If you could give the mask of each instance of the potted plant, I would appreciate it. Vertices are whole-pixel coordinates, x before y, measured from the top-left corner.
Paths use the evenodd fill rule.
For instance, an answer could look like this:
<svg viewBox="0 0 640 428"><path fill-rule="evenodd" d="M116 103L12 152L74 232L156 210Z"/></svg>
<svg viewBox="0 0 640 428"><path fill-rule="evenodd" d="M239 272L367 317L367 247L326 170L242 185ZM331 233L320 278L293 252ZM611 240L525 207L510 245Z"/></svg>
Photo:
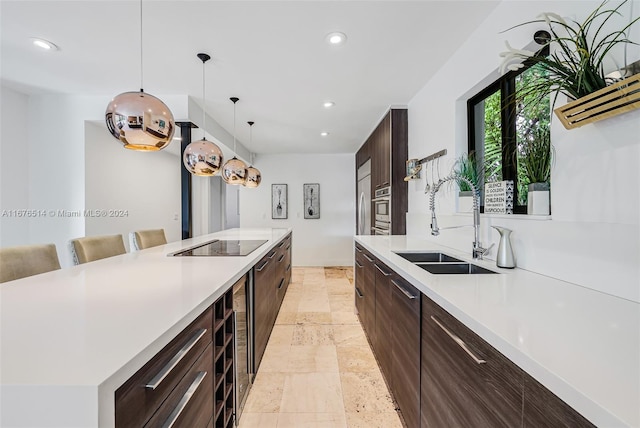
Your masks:
<svg viewBox="0 0 640 428"><path fill-rule="evenodd" d="M518 166L520 170L519 177L528 184L527 201L527 213L531 215L550 215L550 187L549 182L554 153L551 143L550 132L548 126L541 126L534 129L517 143Z"/></svg>
<svg viewBox="0 0 640 428"><path fill-rule="evenodd" d="M454 165L453 172L458 176L466 177L469 180L479 189L480 179L481 181L482 170L479 166L475 156L475 152L472 151L459 157ZM468 183L462 180L456 180L459 187L458 212L469 212L472 210L473 202L473 195L472 190Z"/></svg>
<svg viewBox="0 0 640 428"><path fill-rule="evenodd" d="M500 68L503 73L509 70L517 70L524 67L523 61L533 64L539 64L548 74L548 78L532 82L524 91L530 94L534 94L539 101L548 95L555 94L553 101L554 105L559 93L565 94L569 98L578 99L606 87L616 80L605 75L604 62L608 54L616 45L635 44L627 38L627 32L640 18L640 16L632 20L620 30L605 34L603 28L611 26L608 22L612 17L622 15L619 11L629 0L624 0L615 8L606 9L607 0L605 0L581 23L574 21L567 22L559 15L552 13L543 13L538 19L514 26L507 30L530 24L538 25L547 23L548 33L538 31L534 37L541 45L553 48L548 56L522 49L514 49L506 41L507 51L500 54L504 59Z"/></svg>

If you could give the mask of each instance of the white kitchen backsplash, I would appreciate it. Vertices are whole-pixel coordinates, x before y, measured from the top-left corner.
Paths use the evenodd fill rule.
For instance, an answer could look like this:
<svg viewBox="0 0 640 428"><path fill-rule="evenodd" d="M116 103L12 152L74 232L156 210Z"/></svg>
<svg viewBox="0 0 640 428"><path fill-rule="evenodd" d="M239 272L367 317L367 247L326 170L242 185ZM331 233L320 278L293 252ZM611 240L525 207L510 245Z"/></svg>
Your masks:
<svg viewBox="0 0 640 428"><path fill-rule="evenodd" d="M504 216L494 217L481 215L481 241L484 247L496 243L485 259L495 260L500 234L489 227L495 225L513 229L511 240L515 255L517 267L634 301L640 302L640 226L605 223L571 222L549 220L541 221L527 219L526 216L514 216L512 220ZM447 226L472 224L472 216L467 214L447 215L438 215L438 223L441 229L440 235L436 237L430 236L430 215L426 213L408 213L406 217L407 221L407 235L422 237L467 253L471 256L473 237L473 227L443 230Z"/></svg>

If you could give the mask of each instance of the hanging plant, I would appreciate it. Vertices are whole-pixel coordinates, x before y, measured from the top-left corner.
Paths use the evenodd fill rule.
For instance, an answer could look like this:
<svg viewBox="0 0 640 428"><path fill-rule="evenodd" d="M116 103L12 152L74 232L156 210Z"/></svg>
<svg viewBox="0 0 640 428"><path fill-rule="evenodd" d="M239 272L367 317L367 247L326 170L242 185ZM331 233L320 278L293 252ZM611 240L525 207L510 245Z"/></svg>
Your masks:
<svg viewBox="0 0 640 428"><path fill-rule="evenodd" d="M499 55L504 58L500 68L502 73L524 67L524 61L530 64L538 64L548 72L548 78L532 82L524 91L540 100L547 95L554 94L554 101L560 93L576 100L614 83L614 79L606 78L604 70L604 62L612 48L618 45L637 44L628 39L627 33L632 26L639 21L640 17L635 18L620 30L603 35L603 29L614 16L622 16L619 9L629 1L625 0L613 9L605 9L609 0L605 0L581 23L572 20L568 22L557 14L548 12L540 15L538 19L514 26L505 31L531 24L546 23L550 37L542 45L554 48L548 56L538 55L534 52L522 49L514 49L506 42L507 50Z"/></svg>

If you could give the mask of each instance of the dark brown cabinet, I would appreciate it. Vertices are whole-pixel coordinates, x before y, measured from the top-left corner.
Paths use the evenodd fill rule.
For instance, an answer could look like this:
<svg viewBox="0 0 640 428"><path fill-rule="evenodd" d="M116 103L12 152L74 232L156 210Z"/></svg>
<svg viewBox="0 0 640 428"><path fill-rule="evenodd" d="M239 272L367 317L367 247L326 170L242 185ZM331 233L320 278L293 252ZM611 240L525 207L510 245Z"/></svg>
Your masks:
<svg viewBox="0 0 640 428"><path fill-rule="evenodd" d="M254 355L254 365L257 372L278 314L291 278L291 255L292 235L288 234L266 255L254 266L254 342L255 346Z"/></svg>
<svg viewBox="0 0 640 428"><path fill-rule="evenodd" d="M375 261L375 284L376 294L375 311L376 315L375 320L375 342L373 343L374 351L381 369L392 390L394 382L392 375L392 330L394 319L396 315L393 310L392 292L390 280L391 280L392 271L380 261Z"/></svg>
<svg viewBox="0 0 640 428"><path fill-rule="evenodd" d="M258 369L260 363L266 347L274 321L273 314L276 309L276 303L274 282L275 274L275 264L274 259L277 253L276 249L272 249L269 253L262 258L254 268L254 318L255 368Z"/></svg>
<svg viewBox="0 0 640 428"><path fill-rule="evenodd" d="M526 373L525 372L524 382L523 428L593 428L596 427L554 394Z"/></svg>
<svg viewBox="0 0 640 428"><path fill-rule="evenodd" d="M115 392L115 427L146 427L169 426L194 428L212 426L228 428L233 426L234 404L234 355L233 291L232 287L119 388ZM247 282L247 274L236 283Z"/></svg>
<svg viewBox="0 0 640 428"><path fill-rule="evenodd" d="M472 427L579 428L594 427L591 423L458 320L400 276L361 245L355 244L355 302L358 315L386 381L408 428Z"/></svg>
<svg viewBox="0 0 640 428"><path fill-rule="evenodd" d="M422 297L422 360L421 415L422 427L521 427L522 409L523 371L485 342L465 326L425 296Z"/></svg>
<svg viewBox="0 0 640 428"><path fill-rule="evenodd" d="M365 280L364 273L364 257L362 253L362 249L356 246L355 259L354 281L355 285L355 304L356 312L363 326L366 324L365 300L364 290L365 290L364 284Z"/></svg>
<svg viewBox="0 0 640 428"><path fill-rule="evenodd" d="M406 162L408 155L408 125L406 109L390 109L356 154L356 170L369 159L371 160L371 197L375 198L375 190L390 187L391 191L391 233L397 235L406 234L406 224L405 217L408 206L408 186L404 179L406 171ZM371 218L371 225L375 225L375 218L372 204L369 211Z"/></svg>
<svg viewBox="0 0 640 428"><path fill-rule="evenodd" d="M394 395L402 416L408 427L420 427L420 421L421 331L420 327L421 315L421 293L395 273L389 279L391 294L391 331L389 336L391 340L391 376Z"/></svg>

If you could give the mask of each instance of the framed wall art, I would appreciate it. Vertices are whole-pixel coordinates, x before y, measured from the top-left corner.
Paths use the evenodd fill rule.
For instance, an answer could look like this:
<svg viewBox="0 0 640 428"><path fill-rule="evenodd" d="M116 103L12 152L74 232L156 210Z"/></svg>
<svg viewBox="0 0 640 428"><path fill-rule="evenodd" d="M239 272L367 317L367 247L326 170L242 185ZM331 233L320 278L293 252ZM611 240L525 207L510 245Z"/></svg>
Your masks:
<svg viewBox="0 0 640 428"><path fill-rule="evenodd" d="M287 188L287 184L272 184L272 219L287 219L288 217Z"/></svg>
<svg viewBox="0 0 640 428"><path fill-rule="evenodd" d="M305 219L320 219L320 205L319 184L315 183L313 184L304 184L303 187L304 215Z"/></svg>

